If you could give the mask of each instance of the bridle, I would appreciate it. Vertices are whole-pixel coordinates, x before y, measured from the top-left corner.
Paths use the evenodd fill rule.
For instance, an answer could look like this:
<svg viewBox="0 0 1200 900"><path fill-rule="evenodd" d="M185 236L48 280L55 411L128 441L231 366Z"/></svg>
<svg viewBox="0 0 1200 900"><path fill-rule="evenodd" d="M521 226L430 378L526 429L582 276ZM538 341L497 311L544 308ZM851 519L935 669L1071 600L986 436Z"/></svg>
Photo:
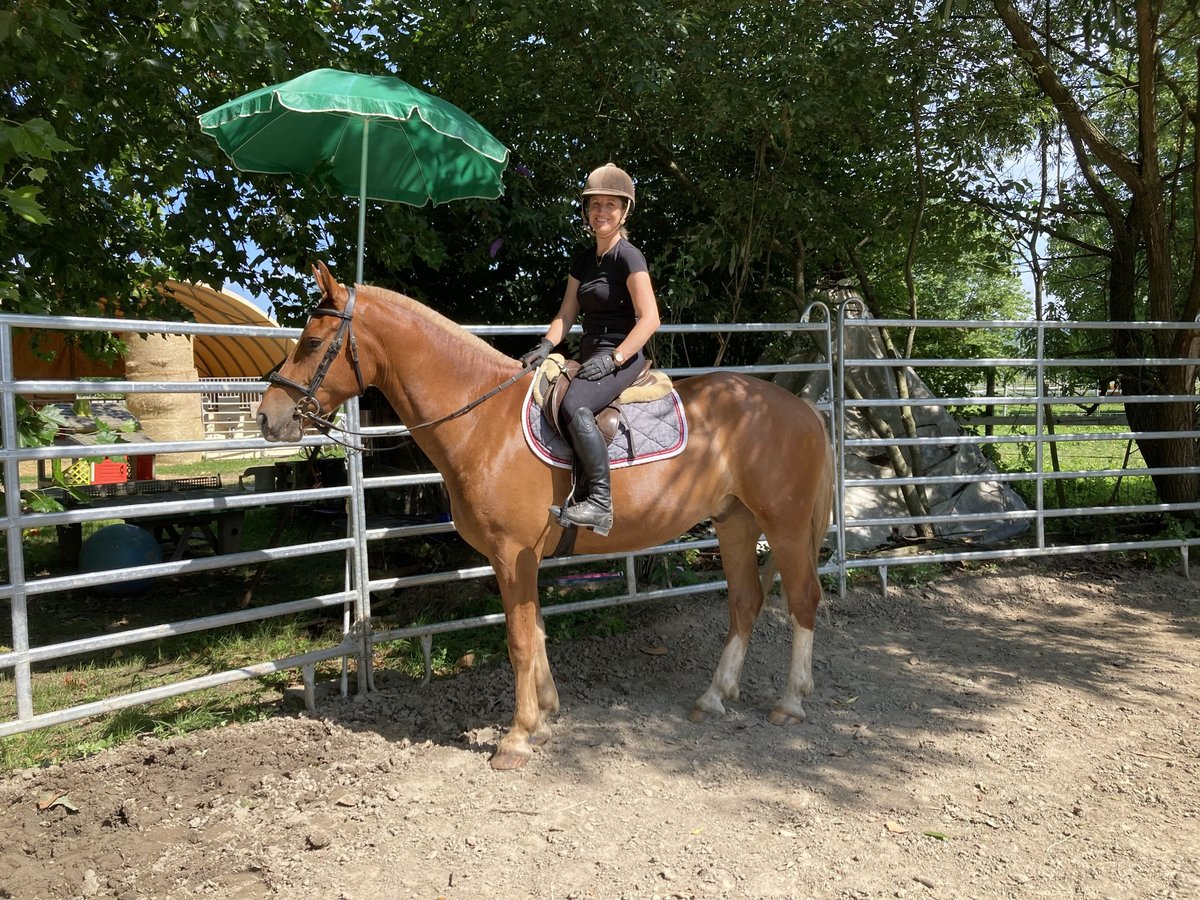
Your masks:
<svg viewBox="0 0 1200 900"><path fill-rule="evenodd" d="M360 395L367 390L360 368L357 345L352 326L356 292L352 286L343 311L318 306L310 314L310 319L321 316L335 316L341 319L336 333L307 387L280 374L278 370L287 360L281 361L264 379L267 383L287 387L300 392L301 396L295 403L292 415L302 421L311 421L324 433L349 450L362 451L368 448L353 445L329 435L330 429L336 429L347 435L367 436L368 432L358 432L337 425L323 414L323 408L314 396L347 340L350 356ZM518 373L469 403L450 413L434 420L407 427L408 432L431 427L462 416L518 381L534 369L525 364ZM371 448L377 450L393 448Z"/></svg>
<svg viewBox="0 0 1200 900"><path fill-rule="evenodd" d="M280 375L278 370L286 360L269 373L265 380L270 384L277 384L300 392L301 396L296 402L293 415L300 419L314 421L324 432L333 427L334 423L322 415L323 410L315 395L340 352L344 342L348 339L350 356L360 395L366 390L359 363L357 344L353 331L352 324L356 293L352 286L343 311L319 306L310 313L310 319L323 316L335 316L341 319L337 330L312 378L307 386Z"/></svg>

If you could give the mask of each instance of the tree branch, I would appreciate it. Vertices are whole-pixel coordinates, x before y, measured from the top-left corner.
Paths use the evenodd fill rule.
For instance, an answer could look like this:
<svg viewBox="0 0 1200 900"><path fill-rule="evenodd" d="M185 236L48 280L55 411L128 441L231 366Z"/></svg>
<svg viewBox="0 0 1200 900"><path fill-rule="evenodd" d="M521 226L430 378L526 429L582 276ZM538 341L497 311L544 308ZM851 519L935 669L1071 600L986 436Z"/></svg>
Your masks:
<svg viewBox="0 0 1200 900"><path fill-rule="evenodd" d="M973 203L996 212L1003 217L1011 219L1030 227L1037 227L1046 234L1084 250L1093 255L1107 256L1109 252L1107 249L1083 240L1071 233L1060 229L1043 221L1039 222L1023 212L1004 206L985 196L965 193L962 195Z"/></svg>
<svg viewBox="0 0 1200 900"><path fill-rule="evenodd" d="M1031 31L1029 23L1025 21L1010 0L993 0L993 5L1038 84L1059 111L1070 132L1078 135L1097 158L1123 182L1132 188L1140 186L1138 166L1103 134L1081 108L1039 46Z"/></svg>

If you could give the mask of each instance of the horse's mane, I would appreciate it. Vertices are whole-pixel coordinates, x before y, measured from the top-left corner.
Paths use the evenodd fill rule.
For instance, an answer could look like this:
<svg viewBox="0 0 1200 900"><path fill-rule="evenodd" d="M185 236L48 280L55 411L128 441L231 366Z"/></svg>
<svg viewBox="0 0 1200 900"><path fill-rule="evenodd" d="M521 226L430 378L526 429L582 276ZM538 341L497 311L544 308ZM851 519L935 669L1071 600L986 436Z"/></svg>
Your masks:
<svg viewBox="0 0 1200 900"><path fill-rule="evenodd" d="M385 302L393 304L422 319L436 329L446 335L448 340L464 345L461 352L471 353L482 359L500 365L512 365L512 358L498 350L481 338L471 333L457 323L430 307L412 298L397 292L375 286L362 286L367 288Z"/></svg>

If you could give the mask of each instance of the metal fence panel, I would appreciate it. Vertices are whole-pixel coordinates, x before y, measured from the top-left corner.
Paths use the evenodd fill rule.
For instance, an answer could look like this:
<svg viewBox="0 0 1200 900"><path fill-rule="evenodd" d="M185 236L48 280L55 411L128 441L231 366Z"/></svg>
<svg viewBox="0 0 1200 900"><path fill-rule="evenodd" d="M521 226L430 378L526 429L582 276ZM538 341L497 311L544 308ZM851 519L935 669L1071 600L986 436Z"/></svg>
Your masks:
<svg viewBox="0 0 1200 900"><path fill-rule="evenodd" d="M1048 502L1046 494L1065 481L1144 478L1152 471L1142 464L1063 469L1048 462L1055 448L1077 447L1092 442L1134 442L1156 437L1198 437L1198 432L1136 432L1120 416L1106 420L1114 429L1085 433L1057 432L1054 407L1076 402L1124 408L1125 403L1195 402L1196 398L1128 394L1063 397L1048 390L1048 370L1126 365L1134 361L1044 358L1045 334L1050 329L1179 328L1172 323L1082 323L871 320L849 303L840 307L835 321L825 306L813 306L802 323L662 326L663 334L803 334L820 348L817 360L733 368L763 377L805 377L815 384L818 403L830 423L837 464L835 512L822 571L843 589L852 569L874 568L885 590L889 568L914 564L1140 550L1177 550L1186 568L1189 548L1200 539L1181 536L1099 541L1048 539L1046 525L1065 518L1194 511L1200 502L1061 505ZM348 454L346 486L178 501L164 498L152 505L154 514L236 510L322 499L346 504L346 537L91 574L31 578L24 568L22 531L151 514L137 505L39 514L22 508L19 490L5 490L4 525L9 566L0 594L10 605L12 649L0 653L0 685L11 684L17 716L0 724L1 737L290 668L302 670L307 701L312 702L315 665L328 659L342 659L342 691L348 691L348 660L355 659L359 690L370 690L374 647L399 639L418 639L424 653L427 679L435 635L502 623L503 614L386 629L373 627L372 597L399 589L452 584L492 575L487 565L392 577L371 577L372 551L388 540L454 532L452 521L368 526L365 499L367 492L441 483L438 474L365 476L361 454ZM342 591L259 607L30 647L28 603L48 593L155 575L172 577L331 552L345 553L345 577ZM272 660L62 709L34 711L32 670L72 655L325 608L343 612L340 640L313 653ZM21 462L67 458L79 450L59 447L18 447L15 399L21 393L198 392L261 396L265 382L119 382L15 381L12 345L13 328L156 333L298 336L300 330L74 318L0 315L0 405L6 486L19 484ZM938 369L975 369L982 384L987 370L1002 366L1026 371L1028 381L1010 394L919 398L918 405L949 415L957 423L951 434L848 432L847 425L869 416L903 416L914 400L899 395L854 396L853 384L874 371L887 378ZM858 352L856 334L873 328L1020 330L1037 335L1033 353L984 359L895 359ZM685 551L716 549L715 538L674 542L631 554L581 556L545 561L544 569L617 561L624 569L621 593L544 607L547 616L725 589L724 578L667 588L642 582L637 569L644 558ZM1025 508L997 512L848 510L847 491L884 498L985 485L1021 485L1033 501ZM1009 447L1026 448L1027 467L934 475L881 469L871 476L847 473L858 454L914 454L945 447L1000 452ZM1026 529L1021 537L987 545L912 540L908 531L998 522ZM278 447L241 432L219 441L222 454L244 451L249 461ZM211 442L180 441L121 446L122 455L210 450ZM346 427L370 437L403 436L406 428L366 425L356 400L345 407ZM900 537L866 549L847 549L848 537L882 528ZM539 333L530 326L484 326L468 329L482 337ZM1029 412L975 421L963 411L977 407L1006 409L1018 405ZM311 434L294 449L324 446L329 439ZM1141 365L1196 364L1199 360L1147 359ZM674 378L699 374L708 368L668 368ZM996 435L997 423L1009 422L1020 431ZM1192 473L1193 469L1153 469L1156 475Z"/></svg>

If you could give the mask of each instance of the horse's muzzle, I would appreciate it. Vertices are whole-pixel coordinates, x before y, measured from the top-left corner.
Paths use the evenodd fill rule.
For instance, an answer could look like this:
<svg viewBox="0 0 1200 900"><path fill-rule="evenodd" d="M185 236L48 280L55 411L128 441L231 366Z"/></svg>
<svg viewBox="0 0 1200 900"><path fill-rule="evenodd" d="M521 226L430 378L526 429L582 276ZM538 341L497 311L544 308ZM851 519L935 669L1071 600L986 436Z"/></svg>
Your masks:
<svg viewBox="0 0 1200 900"><path fill-rule="evenodd" d="M264 412L259 412L256 418L257 425L264 439L273 442L294 442L299 440L301 436L301 429L299 419L293 416L284 417L280 420L279 416L274 420Z"/></svg>

